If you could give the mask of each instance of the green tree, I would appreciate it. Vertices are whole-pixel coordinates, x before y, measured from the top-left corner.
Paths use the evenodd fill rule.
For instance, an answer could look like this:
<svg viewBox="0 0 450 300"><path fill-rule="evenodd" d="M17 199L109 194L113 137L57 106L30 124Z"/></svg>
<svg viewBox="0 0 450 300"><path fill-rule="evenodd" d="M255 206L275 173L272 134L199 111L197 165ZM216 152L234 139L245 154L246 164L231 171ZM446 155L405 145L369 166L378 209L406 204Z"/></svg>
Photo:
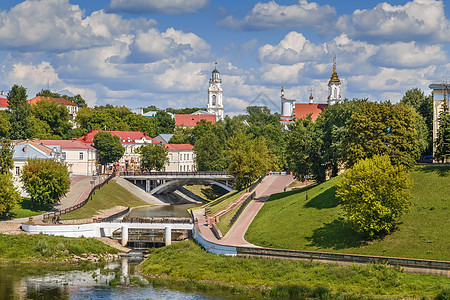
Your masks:
<svg viewBox="0 0 450 300"><path fill-rule="evenodd" d="M150 106L146 107L148 108L143 108L143 112L144 114L150 111L157 111L159 110L156 106L152 105Z"/></svg>
<svg viewBox="0 0 450 300"><path fill-rule="evenodd" d="M225 171L227 168L227 161L225 155L225 143L220 138L213 130L209 130L200 137L195 143L194 149L195 153L197 169L199 171Z"/></svg>
<svg viewBox="0 0 450 300"><path fill-rule="evenodd" d="M39 93L36 94L36 96L50 97L53 98L63 98L67 99L72 102L79 105L79 107L87 107L87 105L85 101L81 96L82 95L78 94L74 96L62 95L58 93L54 92L49 91L51 90L46 90L42 89Z"/></svg>
<svg viewBox="0 0 450 300"><path fill-rule="evenodd" d="M142 154L141 161L141 166L151 171L152 170L161 171L169 161L168 152L167 148L159 144L147 144L142 146L138 149L138 153Z"/></svg>
<svg viewBox="0 0 450 300"><path fill-rule="evenodd" d="M326 180L325 172L326 168L322 159L322 146L321 133L314 122L312 122L311 117L304 119L299 119L289 126L290 130L286 137L286 159L288 168L293 172L294 177L302 181L310 178L318 182L322 182Z"/></svg>
<svg viewBox="0 0 450 300"><path fill-rule="evenodd" d="M69 191L70 185L69 171L65 163L58 162L50 159L29 159L22 170L21 179L28 194L30 195L32 203L47 204L51 204L59 202L60 198L66 194Z"/></svg>
<svg viewBox="0 0 450 300"><path fill-rule="evenodd" d="M253 140L247 135L241 131L229 139L226 152L226 156L229 163L228 172L236 178L236 189L240 190L248 186L259 177L264 175L276 165L276 158L269 150L264 138L260 138Z"/></svg>
<svg viewBox="0 0 450 300"><path fill-rule="evenodd" d="M414 109L409 106L402 104L398 104L394 105L389 102L378 103L376 102L365 102L359 106L357 111L352 114L349 126L349 131L343 144L345 161L349 167L353 165L360 159L370 158L376 155L389 155L393 164L400 164L411 167L420 156L420 147L418 139Z"/></svg>
<svg viewBox="0 0 450 300"><path fill-rule="evenodd" d="M272 114L269 108L265 106L250 106L246 108L246 110L248 115L247 120L248 123L256 126L267 125L271 124L274 125L279 125L280 123L280 116L278 113Z"/></svg>
<svg viewBox="0 0 450 300"><path fill-rule="evenodd" d="M410 190L411 185L409 175L402 166L392 166L389 156L383 156L375 155L372 159L367 158L358 162L350 169L346 171L337 186L336 196L340 199L348 221L353 227L357 231L363 234L370 239L380 235L391 233L395 227L397 218L407 211L412 196Z"/></svg>
<svg viewBox="0 0 450 300"><path fill-rule="evenodd" d="M70 118L69 113L65 105L63 105L51 100L43 100L38 102L32 106L32 112L34 116L38 119L47 123L51 129L53 135L57 136L65 140L68 136L68 133L71 127L69 120Z"/></svg>
<svg viewBox="0 0 450 300"><path fill-rule="evenodd" d="M435 157L436 160L443 162L447 159L450 159L450 116L448 108L445 104L443 109L440 113L438 119L439 127L437 131L437 137L435 142L436 146Z"/></svg>
<svg viewBox="0 0 450 300"><path fill-rule="evenodd" d="M0 174L6 174L10 173L10 171L14 166L13 155L14 151L14 147L10 140L5 138L1 138L0 141Z"/></svg>
<svg viewBox="0 0 450 300"><path fill-rule="evenodd" d="M132 114L128 114L125 118L124 122L129 126L130 130L143 132L152 137L156 135L156 127L152 119L152 118L145 117L142 115Z"/></svg>
<svg viewBox="0 0 450 300"><path fill-rule="evenodd" d="M11 126L10 120L9 122L10 117L7 111L0 111L0 137L4 138L8 138L10 134Z"/></svg>
<svg viewBox="0 0 450 300"><path fill-rule="evenodd" d="M123 155L125 151L125 149L122 145L118 136L115 136L108 132L98 132L94 137L93 141L93 145L97 150L98 161L101 165L105 166L106 164L118 161Z"/></svg>
<svg viewBox="0 0 450 300"><path fill-rule="evenodd" d="M174 135L170 138L169 143L172 144L192 144L192 132L193 130L194 129L186 127L188 128L178 128L174 131Z"/></svg>
<svg viewBox="0 0 450 300"><path fill-rule="evenodd" d="M10 120L11 124L11 128L10 139L27 139L32 137L32 134L30 126L31 107L27 101L26 89L22 86L14 85L11 89L7 96L9 103Z"/></svg>
<svg viewBox="0 0 450 300"><path fill-rule="evenodd" d="M33 134L32 133L32 138L41 139L62 139L60 138L62 137L53 135L53 131L50 127L48 123L32 116L29 118L29 122L30 128Z"/></svg>
<svg viewBox="0 0 450 300"><path fill-rule="evenodd" d="M158 111L154 117L154 122L156 126L156 134L170 134L174 133L175 123L174 119L166 112L162 111Z"/></svg>
<svg viewBox="0 0 450 300"><path fill-rule="evenodd" d="M115 107L111 105L104 106L100 106L92 108L84 107L85 108L80 108L75 119L76 123L84 130L88 132L92 129L101 130L130 130L130 126L125 121L128 115L133 114L127 108L123 106L119 106Z"/></svg>
<svg viewBox="0 0 450 300"><path fill-rule="evenodd" d="M5 213L9 213L10 210L13 209L16 204L21 202L22 198L16 187L14 186L12 174L10 172L5 174L0 174L0 215L4 215Z"/></svg>

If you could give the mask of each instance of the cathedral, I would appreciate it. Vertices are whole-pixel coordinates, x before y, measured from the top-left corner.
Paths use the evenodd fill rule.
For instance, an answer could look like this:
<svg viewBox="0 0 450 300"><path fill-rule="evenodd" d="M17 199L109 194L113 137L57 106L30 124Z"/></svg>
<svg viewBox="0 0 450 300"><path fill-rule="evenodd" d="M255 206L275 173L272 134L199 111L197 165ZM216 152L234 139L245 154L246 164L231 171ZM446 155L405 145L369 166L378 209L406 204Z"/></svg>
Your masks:
<svg viewBox="0 0 450 300"><path fill-rule="evenodd" d="M219 77L219 72L216 67L212 72L212 77L209 82L208 95L208 103L206 109L208 113L212 113L216 115L216 122L224 119L223 95L223 90L221 85L222 81Z"/></svg>
<svg viewBox="0 0 450 300"><path fill-rule="evenodd" d="M287 99L284 94L284 88L281 89L281 124L287 124L291 123L296 119L306 117L311 114L312 120L316 120L320 113L325 110L329 105L342 102L341 87L341 83L336 71L336 56L333 59L333 70L332 74L328 83L328 92L327 103L314 103L314 99L311 91L309 99L309 103L295 103L296 100L291 99Z"/></svg>

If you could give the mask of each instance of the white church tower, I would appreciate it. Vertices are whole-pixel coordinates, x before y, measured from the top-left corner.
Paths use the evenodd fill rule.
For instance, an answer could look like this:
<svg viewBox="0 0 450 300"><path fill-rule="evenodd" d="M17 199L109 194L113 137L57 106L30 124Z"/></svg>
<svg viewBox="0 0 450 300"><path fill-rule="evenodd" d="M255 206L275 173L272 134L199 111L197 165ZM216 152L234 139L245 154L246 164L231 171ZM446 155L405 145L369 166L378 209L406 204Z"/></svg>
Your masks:
<svg viewBox="0 0 450 300"><path fill-rule="evenodd" d="M209 82L207 112L212 113L216 115L216 122L224 119L223 95L223 90L221 85L222 81L219 77L219 72L216 67L212 72L212 77Z"/></svg>
<svg viewBox="0 0 450 300"><path fill-rule="evenodd" d="M329 81L328 85L329 91L329 95L327 101L328 104L331 105L338 103L342 100L341 91L341 85L340 81L336 72L336 56L334 56L333 61L333 72Z"/></svg>

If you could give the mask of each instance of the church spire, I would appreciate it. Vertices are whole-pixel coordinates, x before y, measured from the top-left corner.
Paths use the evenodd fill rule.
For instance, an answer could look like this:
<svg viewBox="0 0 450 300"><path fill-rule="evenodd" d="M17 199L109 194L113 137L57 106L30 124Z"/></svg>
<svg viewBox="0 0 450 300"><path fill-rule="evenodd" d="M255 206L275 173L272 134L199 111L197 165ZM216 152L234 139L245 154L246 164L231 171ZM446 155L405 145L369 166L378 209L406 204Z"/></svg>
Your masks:
<svg viewBox="0 0 450 300"><path fill-rule="evenodd" d="M333 58L333 72L330 78L329 84L332 83L340 83L340 81L337 74L336 69L336 54Z"/></svg>
<svg viewBox="0 0 450 300"><path fill-rule="evenodd" d="M337 103L338 103L342 100L341 91L341 86L340 88L341 83L336 71L336 54L333 58L333 72L330 78L328 85L329 90L328 103L330 105Z"/></svg>

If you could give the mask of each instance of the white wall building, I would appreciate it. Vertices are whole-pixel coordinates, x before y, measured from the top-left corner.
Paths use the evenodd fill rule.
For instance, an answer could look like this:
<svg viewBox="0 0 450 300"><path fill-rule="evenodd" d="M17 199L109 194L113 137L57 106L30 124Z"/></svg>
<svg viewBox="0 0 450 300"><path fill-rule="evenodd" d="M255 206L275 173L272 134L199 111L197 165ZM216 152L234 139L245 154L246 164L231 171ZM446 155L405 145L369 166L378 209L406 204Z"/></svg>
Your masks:
<svg viewBox="0 0 450 300"><path fill-rule="evenodd" d="M219 77L219 71L215 68L212 72L212 77L209 82L208 97L207 112L216 114L216 122L224 119L223 95L223 90L221 85L222 81Z"/></svg>
<svg viewBox="0 0 450 300"><path fill-rule="evenodd" d="M195 167L195 159L194 146L190 144L167 144L164 146L168 149L169 163L164 167L164 171L171 172L194 172L196 168Z"/></svg>

